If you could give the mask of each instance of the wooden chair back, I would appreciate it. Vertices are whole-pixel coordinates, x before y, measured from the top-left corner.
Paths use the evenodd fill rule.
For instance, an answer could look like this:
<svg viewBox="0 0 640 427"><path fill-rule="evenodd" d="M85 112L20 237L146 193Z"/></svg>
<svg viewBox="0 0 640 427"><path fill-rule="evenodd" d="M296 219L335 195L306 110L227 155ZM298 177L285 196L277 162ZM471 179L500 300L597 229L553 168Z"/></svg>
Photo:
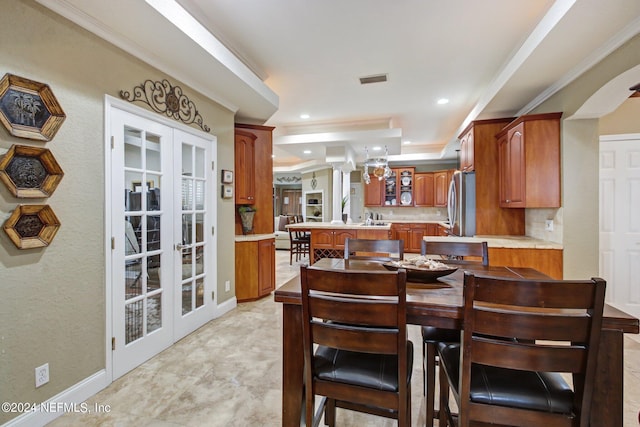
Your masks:
<svg viewBox="0 0 640 427"><path fill-rule="evenodd" d="M316 394L336 401L349 402L354 405L343 405L348 408L383 415L370 408L386 408L395 412L400 425L408 425L410 402L410 391L406 380L408 376L406 314L406 270L377 272L328 270L302 265L301 270L301 280L306 396L307 425L312 425ZM397 355L398 391L389 391L340 382L319 379L314 373L314 349L316 345L351 352ZM354 363L361 363L358 358Z"/></svg>
<svg viewBox="0 0 640 427"><path fill-rule="evenodd" d="M348 238L345 240L344 257L345 260L352 260L359 259L381 261L402 260L404 257L404 242L401 240L386 240L364 239L358 239Z"/></svg>
<svg viewBox="0 0 640 427"><path fill-rule="evenodd" d="M475 264L480 263L485 266L489 265L488 245L486 241L480 242L466 242L454 241L450 242L438 241L431 241L423 240L421 244L421 255L439 255L447 258L449 262L459 264Z"/></svg>
<svg viewBox="0 0 640 427"><path fill-rule="evenodd" d="M604 280L595 278L583 281L562 281L556 280L538 281L494 278L486 276L476 276L468 272L464 276L464 323L459 412L461 427L472 421L518 426L522 425L551 426L588 426L589 416L595 376L606 285ZM471 365L475 364L527 371L567 373L572 375L574 392L573 399L574 412L573 416L471 402L469 394L471 382Z"/></svg>

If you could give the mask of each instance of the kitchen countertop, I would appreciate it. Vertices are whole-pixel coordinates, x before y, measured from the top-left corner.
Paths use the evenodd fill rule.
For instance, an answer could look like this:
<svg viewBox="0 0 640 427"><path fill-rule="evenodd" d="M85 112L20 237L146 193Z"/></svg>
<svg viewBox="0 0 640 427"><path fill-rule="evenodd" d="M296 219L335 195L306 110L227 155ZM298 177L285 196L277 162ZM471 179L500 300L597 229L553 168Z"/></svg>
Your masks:
<svg viewBox="0 0 640 427"><path fill-rule="evenodd" d="M496 235L490 235L469 237L464 237L448 236L444 237L436 236L425 236L423 239L433 241L450 241L454 240L463 241L470 241L474 242L487 241L488 247L491 248L536 249L551 249L562 250L563 248L562 244L526 236Z"/></svg>

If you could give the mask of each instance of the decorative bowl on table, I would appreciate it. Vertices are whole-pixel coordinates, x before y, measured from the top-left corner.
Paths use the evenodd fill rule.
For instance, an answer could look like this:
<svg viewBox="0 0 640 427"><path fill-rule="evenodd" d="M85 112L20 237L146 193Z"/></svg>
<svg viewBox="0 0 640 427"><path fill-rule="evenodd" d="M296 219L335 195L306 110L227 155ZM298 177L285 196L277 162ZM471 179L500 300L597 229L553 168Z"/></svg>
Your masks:
<svg viewBox="0 0 640 427"><path fill-rule="evenodd" d="M455 272L458 268L447 265L438 261L427 258L423 256L413 258L401 261L390 261L383 264L386 269L395 271L401 268L405 269L407 273L407 281L414 282L432 283L436 281L437 278L445 276Z"/></svg>

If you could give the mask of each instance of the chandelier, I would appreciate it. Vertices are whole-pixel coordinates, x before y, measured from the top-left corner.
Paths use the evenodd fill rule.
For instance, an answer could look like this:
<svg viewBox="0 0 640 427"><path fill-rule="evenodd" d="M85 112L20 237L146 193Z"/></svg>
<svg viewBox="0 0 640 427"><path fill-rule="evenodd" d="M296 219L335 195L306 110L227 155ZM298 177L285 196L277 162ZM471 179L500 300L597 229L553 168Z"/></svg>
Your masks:
<svg viewBox="0 0 640 427"><path fill-rule="evenodd" d="M373 157L369 157L368 149L365 146L366 158L364 165L364 172L363 177L365 184L369 184L371 182L371 178L369 174L369 167L372 167L372 174L380 180L387 178L391 176L392 172L388 165L388 150L385 145L385 152L384 156Z"/></svg>

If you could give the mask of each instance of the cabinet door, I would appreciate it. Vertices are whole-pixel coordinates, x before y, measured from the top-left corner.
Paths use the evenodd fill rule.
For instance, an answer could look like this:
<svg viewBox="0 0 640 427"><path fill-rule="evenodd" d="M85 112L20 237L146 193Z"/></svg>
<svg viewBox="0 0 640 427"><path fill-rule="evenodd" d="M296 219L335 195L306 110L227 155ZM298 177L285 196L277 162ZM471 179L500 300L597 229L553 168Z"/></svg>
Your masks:
<svg viewBox="0 0 640 427"><path fill-rule="evenodd" d="M448 176L447 171L439 171L434 173L434 205L437 207L446 207L447 205L448 185L449 183L447 179Z"/></svg>
<svg viewBox="0 0 640 427"><path fill-rule="evenodd" d="M474 153L475 153L473 128L466 134L462 137L461 141L460 162L460 169L467 172L474 171Z"/></svg>
<svg viewBox="0 0 640 427"><path fill-rule="evenodd" d="M311 241L315 249L316 248L322 248L329 249L333 248L334 242L334 230L328 229L313 229L311 232L312 236Z"/></svg>
<svg viewBox="0 0 640 427"><path fill-rule="evenodd" d="M402 240L404 243L404 249L406 252L409 240L409 232L410 228L406 225L395 225L391 225L393 230L392 235L394 240Z"/></svg>
<svg viewBox="0 0 640 427"><path fill-rule="evenodd" d="M364 206L380 206L384 204L383 198L384 180L378 180L378 178L374 176L371 179L370 183L364 185Z"/></svg>
<svg viewBox="0 0 640 427"><path fill-rule="evenodd" d="M415 170L414 168L402 168L397 170L396 175L397 175L396 186L399 190L396 192L397 200L397 204L401 206L414 206L414 200Z"/></svg>
<svg viewBox="0 0 640 427"><path fill-rule="evenodd" d="M390 176L382 181L384 186L383 191L384 198L383 203L386 206L396 206L400 204L399 197L398 174L398 170L393 168Z"/></svg>
<svg viewBox="0 0 640 427"><path fill-rule="evenodd" d="M417 225L412 225L409 231L408 241L409 242L405 241L405 252L419 253L421 248L421 243L423 238L426 234L426 226L421 224Z"/></svg>
<svg viewBox="0 0 640 427"><path fill-rule="evenodd" d="M418 207L434 207L434 173L417 173L415 176L415 186L414 190L415 206Z"/></svg>
<svg viewBox="0 0 640 427"><path fill-rule="evenodd" d="M258 242L258 266L259 296L263 296L272 292L275 288L275 239L265 239Z"/></svg>
<svg viewBox="0 0 640 427"><path fill-rule="evenodd" d="M255 161L254 153L255 151L255 142L256 136L248 132L236 130L235 139L235 173L236 177L235 190L235 200L236 204L253 204L255 199L255 179L254 175Z"/></svg>
<svg viewBox="0 0 640 427"><path fill-rule="evenodd" d="M507 175L506 190L506 200L508 207L525 207L525 156L524 121L507 132L507 162L508 166L506 170Z"/></svg>
<svg viewBox="0 0 640 427"><path fill-rule="evenodd" d="M345 243L346 238L356 238L358 233L354 230L345 230L339 229L333 231L334 239L334 249L344 249Z"/></svg>
<svg viewBox="0 0 640 427"><path fill-rule="evenodd" d="M508 160L509 156L508 151L508 146L507 133L505 132L497 136L498 152L499 189L499 203L500 207L508 207L508 203L507 200L509 200L507 178L509 174L509 167Z"/></svg>

